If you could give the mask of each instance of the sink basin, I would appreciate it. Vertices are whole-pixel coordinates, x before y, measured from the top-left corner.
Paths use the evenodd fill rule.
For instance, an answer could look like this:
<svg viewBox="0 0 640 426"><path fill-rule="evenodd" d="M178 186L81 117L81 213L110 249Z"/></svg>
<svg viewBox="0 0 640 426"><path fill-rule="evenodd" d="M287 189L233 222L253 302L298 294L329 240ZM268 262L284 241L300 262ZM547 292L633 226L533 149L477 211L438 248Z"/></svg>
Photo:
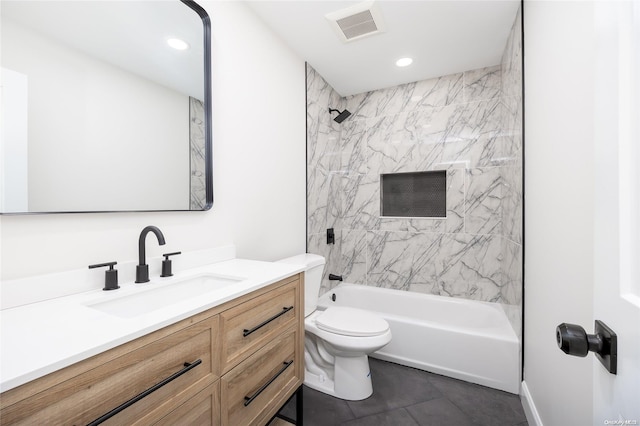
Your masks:
<svg viewBox="0 0 640 426"><path fill-rule="evenodd" d="M86 305L90 308L112 315L125 318L131 318L146 314L182 301L224 288L244 280L244 278L215 275L204 273L181 279L174 279L170 282L161 284L155 283L148 284L148 288L139 290L132 294L105 301Z"/></svg>

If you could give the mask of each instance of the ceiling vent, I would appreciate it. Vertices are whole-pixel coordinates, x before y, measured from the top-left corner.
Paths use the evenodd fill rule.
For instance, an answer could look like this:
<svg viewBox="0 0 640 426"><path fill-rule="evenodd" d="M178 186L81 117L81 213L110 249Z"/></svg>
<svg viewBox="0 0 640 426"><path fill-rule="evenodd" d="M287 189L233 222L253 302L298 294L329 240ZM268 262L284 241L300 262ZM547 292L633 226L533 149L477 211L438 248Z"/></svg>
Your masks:
<svg viewBox="0 0 640 426"><path fill-rule="evenodd" d="M325 15L336 32L341 41L347 42L359 39L368 36L384 32L384 25L381 13L377 4L372 1L366 1L344 9Z"/></svg>

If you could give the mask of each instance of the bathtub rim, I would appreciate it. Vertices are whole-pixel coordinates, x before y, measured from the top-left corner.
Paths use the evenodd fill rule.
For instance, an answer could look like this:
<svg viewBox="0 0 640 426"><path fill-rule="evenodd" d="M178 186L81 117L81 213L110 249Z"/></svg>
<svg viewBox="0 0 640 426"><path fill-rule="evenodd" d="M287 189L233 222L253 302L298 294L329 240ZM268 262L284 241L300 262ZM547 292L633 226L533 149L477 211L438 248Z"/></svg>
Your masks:
<svg viewBox="0 0 640 426"><path fill-rule="evenodd" d="M496 327L495 326L482 328L470 329L457 325L449 325L445 323L421 319L413 321L423 323L441 329L469 335L480 335L507 342L521 344L520 340L512 326L507 314L501 304L497 302L489 302L470 299L466 299L400 290L346 282L341 282L340 284L322 294L318 299L317 309L324 310L332 305L330 303L331 293L340 288L350 287L362 290L380 293L411 293L412 297L419 297L431 300L437 303L443 303L459 305L477 304L498 312L501 317L501 322L500 326ZM400 315L377 309L372 309L370 310L384 317L399 321L403 319L412 317Z"/></svg>

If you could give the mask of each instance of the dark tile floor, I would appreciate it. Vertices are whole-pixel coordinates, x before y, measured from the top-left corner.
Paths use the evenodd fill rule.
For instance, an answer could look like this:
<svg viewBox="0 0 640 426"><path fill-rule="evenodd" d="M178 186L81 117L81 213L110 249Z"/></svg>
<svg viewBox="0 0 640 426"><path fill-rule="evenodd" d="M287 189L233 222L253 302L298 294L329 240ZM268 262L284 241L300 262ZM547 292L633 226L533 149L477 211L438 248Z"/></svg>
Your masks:
<svg viewBox="0 0 640 426"><path fill-rule="evenodd" d="M467 425L508 426L523 426L527 424L519 396L388 362L370 358L374 392L372 396L362 401L344 401L304 387L304 426L329 426L333 425L364 426L423 426L430 425L463 426ZM295 398L283 409L282 414L295 419Z"/></svg>

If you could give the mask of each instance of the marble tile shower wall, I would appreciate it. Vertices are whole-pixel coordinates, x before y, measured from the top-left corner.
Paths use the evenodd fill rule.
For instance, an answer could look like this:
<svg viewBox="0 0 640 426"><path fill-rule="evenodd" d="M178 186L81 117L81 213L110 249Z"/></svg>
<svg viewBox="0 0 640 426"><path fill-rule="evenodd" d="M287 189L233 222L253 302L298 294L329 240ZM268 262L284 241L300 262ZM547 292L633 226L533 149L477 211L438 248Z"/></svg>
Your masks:
<svg viewBox="0 0 640 426"><path fill-rule="evenodd" d="M353 112L353 119L343 124L341 142L342 221L341 226L342 246L341 267L347 281L404 290L489 301L499 301L502 282L501 207L502 187L500 166L505 162L505 142L500 130L502 113L500 65L372 92L347 98L346 107ZM447 169L447 219L404 219L379 217L380 174Z"/></svg>
<svg viewBox="0 0 640 426"><path fill-rule="evenodd" d="M337 284L326 280L327 273L342 275L346 282L501 303L507 306L517 306L521 299L521 246L521 201L520 131L517 114L521 114L518 97L518 40L511 36L501 64L485 68L342 98L309 65L307 69L308 90L308 252L322 254L327 260L322 292ZM447 219L404 219L380 217L380 173L424 171L447 170ZM329 107L351 110L352 116L341 124L334 123L328 112ZM335 227L336 245L326 245L326 230Z"/></svg>
<svg viewBox="0 0 640 426"><path fill-rule="evenodd" d="M343 110L344 100L311 66L307 65L307 226L307 252L323 255L326 260L323 279L323 292L331 288L327 277L329 273L340 274L341 246L341 173L340 142L341 126L333 120L335 113L329 114L329 108ZM326 244L326 232L327 228L334 228L336 233L335 244L330 245Z"/></svg>

